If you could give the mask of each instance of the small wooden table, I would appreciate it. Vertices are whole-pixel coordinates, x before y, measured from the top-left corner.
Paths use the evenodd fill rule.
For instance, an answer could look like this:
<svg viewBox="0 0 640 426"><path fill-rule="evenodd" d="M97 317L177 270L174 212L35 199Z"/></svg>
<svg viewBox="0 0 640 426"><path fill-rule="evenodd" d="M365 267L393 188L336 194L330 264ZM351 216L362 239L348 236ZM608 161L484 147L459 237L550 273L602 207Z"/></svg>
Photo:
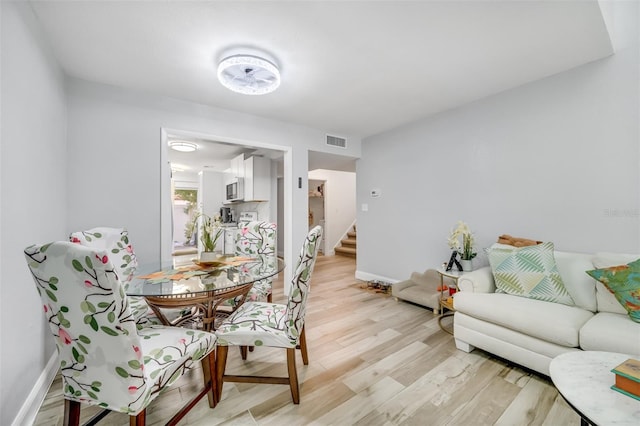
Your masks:
<svg viewBox="0 0 640 426"><path fill-rule="evenodd" d="M449 290L445 293L443 288L445 283L444 282L445 277L451 279L456 292L457 290L457 283L459 278L463 275L464 271L456 271L452 270L448 271L442 268L438 268L437 271L440 276L440 298L439 303L441 312L438 318L438 324L443 331L453 335L453 331L446 328L442 325L442 321L445 317L449 317L453 315L455 311L453 304L452 294ZM451 283L447 285L451 288Z"/></svg>
<svg viewBox="0 0 640 426"><path fill-rule="evenodd" d="M636 357L630 355L617 353L593 351L576 351L562 354L552 360L549 367L551 379L561 395L567 402L581 417L581 425L624 425L635 426L640 425L640 401L611 389L615 381L615 375L611 370L627 359Z"/></svg>

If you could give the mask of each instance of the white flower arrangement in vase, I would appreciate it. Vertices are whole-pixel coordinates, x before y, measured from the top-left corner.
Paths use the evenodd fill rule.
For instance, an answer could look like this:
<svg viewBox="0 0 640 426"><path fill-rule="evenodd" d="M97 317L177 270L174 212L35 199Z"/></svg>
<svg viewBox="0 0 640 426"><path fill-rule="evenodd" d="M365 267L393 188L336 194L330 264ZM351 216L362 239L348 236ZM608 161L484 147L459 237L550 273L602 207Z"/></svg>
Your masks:
<svg viewBox="0 0 640 426"><path fill-rule="evenodd" d="M200 254L200 262L206 262L215 261L218 257L215 252L215 248L218 241L223 232L221 225L221 219L219 215L216 215L213 219L209 216L200 212L194 219L195 220L201 219L200 228L200 238L202 245L202 251Z"/></svg>
<svg viewBox="0 0 640 426"><path fill-rule="evenodd" d="M448 241L449 247L455 251L460 255L462 266L464 271L472 271L472 266L471 262L474 257L476 257L477 253L474 249L475 240L469 227L464 221L458 221L456 227L451 232ZM462 237L462 242L460 242L460 237Z"/></svg>

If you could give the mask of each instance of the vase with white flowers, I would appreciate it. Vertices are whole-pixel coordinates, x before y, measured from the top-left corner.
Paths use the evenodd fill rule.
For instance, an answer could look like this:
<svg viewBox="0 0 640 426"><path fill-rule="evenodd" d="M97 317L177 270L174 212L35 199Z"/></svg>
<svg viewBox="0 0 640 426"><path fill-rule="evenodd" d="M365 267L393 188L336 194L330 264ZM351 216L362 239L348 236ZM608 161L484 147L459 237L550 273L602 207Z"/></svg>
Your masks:
<svg viewBox="0 0 640 426"><path fill-rule="evenodd" d="M199 258L200 262L208 262L215 261L219 256L215 251L216 245L223 232L221 225L221 218L217 215L213 218L203 213L199 213L194 219L193 221L200 220L200 240L202 244L202 249Z"/></svg>
<svg viewBox="0 0 640 426"><path fill-rule="evenodd" d="M475 240L472 233L468 225L462 221L458 221L456 227L451 231L448 242L450 247L460 255L463 271L472 271L472 259L478 254L474 249ZM460 241L460 237L462 237L462 242Z"/></svg>

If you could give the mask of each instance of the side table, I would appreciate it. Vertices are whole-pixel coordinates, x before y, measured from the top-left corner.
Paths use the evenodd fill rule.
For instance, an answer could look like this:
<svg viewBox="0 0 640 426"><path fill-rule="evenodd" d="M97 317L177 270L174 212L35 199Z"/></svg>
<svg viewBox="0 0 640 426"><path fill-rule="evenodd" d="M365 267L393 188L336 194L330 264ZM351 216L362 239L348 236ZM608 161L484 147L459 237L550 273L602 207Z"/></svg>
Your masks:
<svg viewBox="0 0 640 426"><path fill-rule="evenodd" d="M442 325L442 321L445 317L449 317L453 315L455 311L453 304L453 295L458 289L457 283L459 278L464 274L464 272L451 270L447 271L443 268L438 268L437 271L440 277L440 295L439 304L441 309L440 315L438 318L438 324L443 331L453 335L453 330L446 328ZM446 277L449 281L447 285L449 289L445 293L444 286Z"/></svg>
<svg viewBox="0 0 640 426"><path fill-rule="evenodd" d="M640 401L611 389L615 381L615 376L611 370L627 359L635 357L631 355L596 351L576 351L562 354L552 360L549 367L551 378L558 391L567 402L581 417L581 425L640 425Z"/></svg>

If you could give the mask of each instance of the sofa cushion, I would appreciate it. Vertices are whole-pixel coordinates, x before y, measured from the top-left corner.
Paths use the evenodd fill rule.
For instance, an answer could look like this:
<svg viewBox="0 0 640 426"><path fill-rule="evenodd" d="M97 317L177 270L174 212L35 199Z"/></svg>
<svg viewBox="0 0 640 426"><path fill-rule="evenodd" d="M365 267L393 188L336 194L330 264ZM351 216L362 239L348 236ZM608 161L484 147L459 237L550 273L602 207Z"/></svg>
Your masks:
<svg viewBox="0 0 640 426"><path fill-rule="evenodd" d="M627 312L616 299L613 293L606 288L601 282L596 281L596 296L598 312L605 312L627 314ZM598 252L592 259L593 268L599 269L628 263L638 259L640 255L634 254L626 254L606 252Z"/></svg>
<svg viewBox="0 0 640 426"><path fill-rule="evenodd" d="M473 317L486 321L556 344L569 347L579 347L579 330L594 314L587 310L577 307L514 296L502 293L471 293L462 291L454 294L454 309Z"/></svg>
<svg viewBox="0 0 640 426"><path fill-rule="evenodd" d="M576 306L595 312L596 312L598 307L596 301L596 281L586 274L585 271L592 269L592 255L589 254L555 251L554 256L559 271L565 286Z"/></svg>
<svg viewBox="0 0 640 426"><path fill-rule="evenodd" d="M618 301L626 310L633 321L640 323L640 259L625 265L621 265L587 271L588 274L602 283L613 293Z"/></svg>
<svg viewBox="0 0 640 426"><path fill-rule="evenodd" d="M488 249L487 253L495 280L496 287L505 293L523 297L568 305L574 305L573 300L565 287L555 262L553 251L553 243L548 242L538 245L512 249L492 248Z"/></svg>
<svg viewBox="0 0 640 426"><path fill-rule="evenodd" d="M588 321L580 330L580 345L583 350L589 350L604 351L624 353L640 357L640 324L631 321L626 314L619 314L604 312L600 312Z"/></svg>

